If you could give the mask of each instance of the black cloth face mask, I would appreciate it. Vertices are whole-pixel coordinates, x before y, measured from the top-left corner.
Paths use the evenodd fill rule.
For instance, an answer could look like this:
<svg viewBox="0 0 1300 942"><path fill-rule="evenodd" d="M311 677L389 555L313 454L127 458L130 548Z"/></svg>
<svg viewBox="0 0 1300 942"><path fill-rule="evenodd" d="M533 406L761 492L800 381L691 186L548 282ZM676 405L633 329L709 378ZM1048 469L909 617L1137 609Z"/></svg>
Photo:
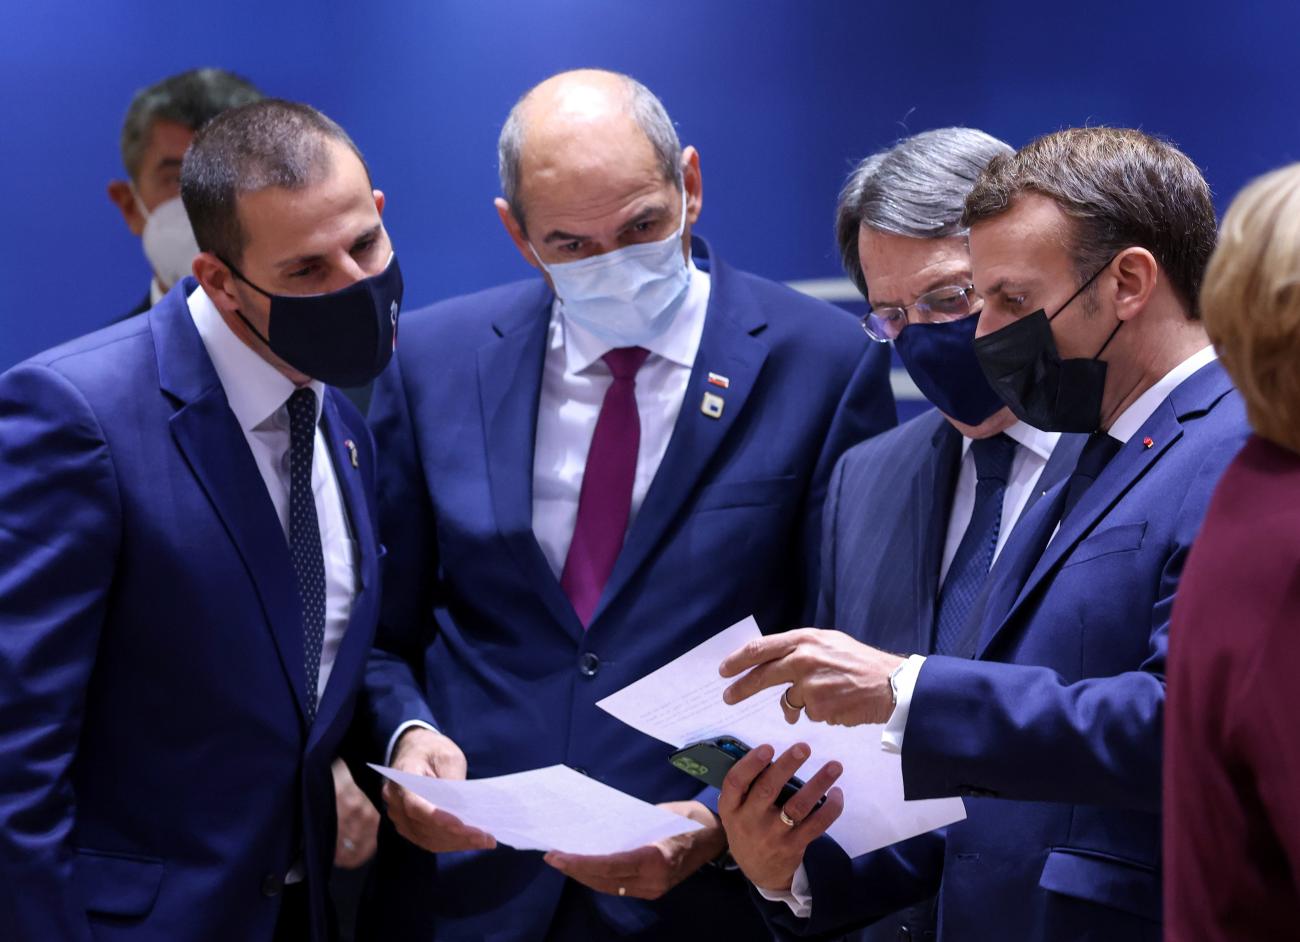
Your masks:
<svg viewBox="0 0 1300 942"><path fill-rule="evenodd" d="M270 300L268 336L263 336L237 308L235 313L278 357L302 374L332 386L351 387L366 385L383 371L394 351L404 282L394 253L384 270L331 293L303 296L274 295L257 286L225 259L221 259L239 279Z"/></svg>
<svg viewBox="0 0 1300 942"><path fill-rule="evenodd" d="M1061 358L1050 325L1109 265L1113 258L1092 275L1050 318L1040 309L974 341L975 354L990 385L1020 420L1043 431L1074 433L1092 433L1100 428L1107 364L1099 358L1123 324L1121 319L1094 358Z"/></svg>

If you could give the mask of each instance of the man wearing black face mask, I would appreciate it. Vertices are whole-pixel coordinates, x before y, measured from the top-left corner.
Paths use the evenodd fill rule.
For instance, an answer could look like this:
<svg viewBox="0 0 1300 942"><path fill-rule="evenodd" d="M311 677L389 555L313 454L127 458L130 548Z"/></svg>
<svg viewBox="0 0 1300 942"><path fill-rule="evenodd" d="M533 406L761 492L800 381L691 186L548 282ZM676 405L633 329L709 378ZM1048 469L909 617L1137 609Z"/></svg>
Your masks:
<svg viewBox="0 0 1300 942"><path fill-rule="evenodd" d="M0 378L0 678L0 874L0 923L18 940L115 938L167 942L216 938L323 942L333 936L325 893L336 841L331 763L347 730L376 624L380 552L373 509L374 455L364 421L326 382L371 378L391 357L402 283L380 215L383 203L354 144L337 125L308 106L267 99L226 111L198 133L183 162L181 191L200 249L193 270L148 313L34 358Z"/></svg>
<svg viewBox="0 0 1300 942"><path fill-rule="evenodd" d="M883 745L900 751L907 798L965 795L968 819L938 834L855 860L826 859L809 919L794 919L788 908L772 917L793 931L828 930L865 921L939 886L941 939L1160 939L1161 728L1169 618L1183 566L1215 483L1248 432L1239 396L1218 364L1198 317L1197 294L1215 236L1209 189L1191 161L1171 146L1136 131L1090 128L1050 134L989 165L966 201L974 285L984 298L975 347L986 376L1018 417L1041 428L1091 433L1069 478L1048 490L1018 524L974 610L975 661L937 654L904 660L835 633L808 630L768 639L723 661L724 676L756 667L726 695L734 702L774 684L814 719L850 724L885 723Z"/></svg>
<svg viewBox="0 0 1300 942"><path fill-rule="evenodd" d="M873 340L894 343L911 377L936 409L847 451L832 476L824 517L820 595L815 625L839 628L859 641L888 650L969 656L976 640L965 631L966 618L994 560L1018 520L1042 493L1070 473L1082 438L1041 431L1016 420L988 384L974 355L973 342L980 304L972 288L967 232L960 222L966 197L991 158L1012 153L1012 148L980 131L947 127L918 134L860 162L840 194L836 229L844 267L872 306L862 325ZM766 898L787 901L795 911L804 912L820 892L804 867L790 877L783 836L763 827L769 808L749 801L723 809L733 856ZM892 942L904 931L917 940L934 937L935 915L932 901L864 930L863 939ZM821 856L837 854L836 845L825 837L807 852L816 879Z"/></svg>

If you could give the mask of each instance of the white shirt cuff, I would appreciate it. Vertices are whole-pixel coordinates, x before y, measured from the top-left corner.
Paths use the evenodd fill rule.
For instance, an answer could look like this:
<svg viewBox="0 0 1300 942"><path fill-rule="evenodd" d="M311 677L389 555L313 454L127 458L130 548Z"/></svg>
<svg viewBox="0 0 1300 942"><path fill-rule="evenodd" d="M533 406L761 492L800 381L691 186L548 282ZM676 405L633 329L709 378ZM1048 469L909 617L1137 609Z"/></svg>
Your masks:
<svg viewBox="0 0 1300 942"><path fill-rule="evenodd" d="M755 888L763 898L773 902L785 902L796 918L806 919L811 917L812 909L812 901L808 877L804 865L800 864L793 876L791 886L788 890L782 891L767 890L756 885Z"/></svg>
<svg viewBox="0 0 1300 942"><path fill-rule="evenodd" d="M920 655L912 655L903 664L894 678L894 686L896 702L894 709L882 732L881 744L884 751L896 754L902 754L904 735L913 694L919 673L925 661L925 657Z"/></svg>
<svg viewBox="0 0 1300 942"><path fill-rule="evenodd" d="M389 739L385 752L385 765L391 767L395 747L402 734L412 727L420 727L434 732L438 732L433 726L421 720L408 720L399 725L396 730Z"/></svg>

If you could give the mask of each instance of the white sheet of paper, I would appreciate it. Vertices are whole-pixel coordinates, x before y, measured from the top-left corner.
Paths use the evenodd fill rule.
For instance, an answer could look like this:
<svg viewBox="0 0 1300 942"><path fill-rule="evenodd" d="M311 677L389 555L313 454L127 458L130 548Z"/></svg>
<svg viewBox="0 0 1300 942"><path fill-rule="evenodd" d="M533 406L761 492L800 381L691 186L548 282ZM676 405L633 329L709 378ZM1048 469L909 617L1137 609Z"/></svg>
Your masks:
<svg viewBox="0 0 1300 942"><path fill-rule="evenodd" d="M788 725L778 702L784 688L770 688L739 704L729 705L722 700L722 691L734 681L719 676L717 667L726 656L762 634L752 616L727 629L663 667L598 702L598 706L633 728L678 748L708 738L729 735L753 747L769 743L779 752L799 741L811 746L811 756L799 775L806 780L827 761L839 760L845 771L837 783L845 795L845 810L828 832L851 858L966 818L961 798L904 801L900 755L884 752L881 746L882 725L843 727L811 722L802 714L797 724Z"/></svg>
<svg viewBox="0 0 1300 942"><path fill-rule="evenodd" d="M700 829L699 823L626 794L563 765L558 765L484 779L446 780L416 775L371 764L372 769L473 826L494 836L499 843L523 850L555 850L577 854L603 855L629 851L666 838Z"/></svg>

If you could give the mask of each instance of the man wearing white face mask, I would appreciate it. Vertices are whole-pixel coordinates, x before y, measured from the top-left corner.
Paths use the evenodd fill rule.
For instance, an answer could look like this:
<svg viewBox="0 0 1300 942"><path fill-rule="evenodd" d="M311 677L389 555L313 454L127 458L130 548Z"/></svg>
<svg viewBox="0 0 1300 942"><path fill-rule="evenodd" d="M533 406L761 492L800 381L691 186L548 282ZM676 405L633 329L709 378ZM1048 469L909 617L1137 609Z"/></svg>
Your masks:
<svg viewBox="0 0 1300 942"><path fill-rule="evenodd" d="M399 789L389 788L373 895L362 933L367 938L646 939L762 936L740 875L721 866L727 845L707 791L668 763L668 748L629 730L595 706L596 701L752 612L767 632L798 622L815 590L820 509L833 463L845 448L895 423L884 350L866 341L849 314L727 266L692 231L703 207L700 157L681 145L662 103L627 76L584 70L552 77L523 96L506 121L499 143L502 223L536 277L404 315L399 352L376 385L370 419L384 456L379 472L381 524L389 547L380 638L368 673L374 758L418 774L477 778L561 763L702 823L691 835L607 858L516 852Z"/></svg>
<svg viewBox="0 0 1300 942"><path fill-rule="evenodd" d="M121 156L128 178L110 181L107 191L131 233L140 239L153 276L148 291L125 316L133 316L151 308L180 279L189 273L198 248L180 197L180 171L182 158L196 131L211 118L230 108L263 98L262 92L246 80L223 69L201 68L176 74L137 92L128 108L121 131Z"/></svg>

